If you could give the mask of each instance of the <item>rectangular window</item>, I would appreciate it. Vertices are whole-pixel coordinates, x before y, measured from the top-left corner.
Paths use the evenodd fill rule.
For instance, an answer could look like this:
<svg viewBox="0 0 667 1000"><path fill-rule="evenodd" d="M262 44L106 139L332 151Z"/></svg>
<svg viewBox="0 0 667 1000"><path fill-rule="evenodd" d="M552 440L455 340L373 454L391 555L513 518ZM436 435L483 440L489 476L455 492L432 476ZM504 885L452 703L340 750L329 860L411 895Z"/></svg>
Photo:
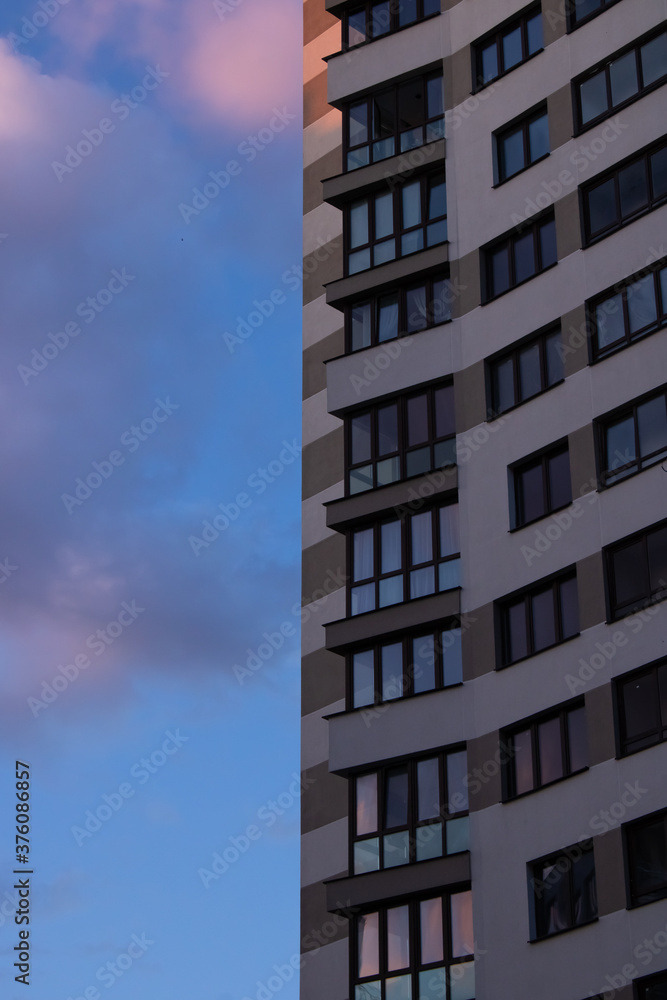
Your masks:
<svg viewBox="0 0 667 1000"><path fill-rule="evenodd" d="M443 171L405 182L392 190L384 190L349 204L344 212L347 274L350 275L447 241L446 183Z"/></svg>
<svg viewBox="0 0 667 1000"><path fill-rule="evenodd" d="M536 396L562 381L564 377L563 354L560 326L546 330L488 362L490 405L487 418L493 419L500 414Z"/></svg>
<svg viewBox="0 0 667 1000"><path fill-rule="evenodd" d="M452 1000L474 1000L475 994L473 925L472 920L472 895L470 889L386 907L354 917L352 923L352 983L351 1000L432 1000L448 997Z"/></svg>
<svg viewBox="0 0 667 1000"><path fill-rule="evenodd" d="M525 460L511 467L511 482L513 501L511 505L513 509L512 528L521 527L539 519L571 503L572 499L568 443L565 441L538 455Z"/></svg>
<svg viewBox="0 0 667 1000"><path fill-rule="evenodd" d="M428 389L354 414L346 418L347 438L347 478L348 496L456 464L456 446L453 384L449 383Z"/></svg>
<svg viewBox="0 0 667 1000"><path fill-rule="evenodd" d="M610 612L610 620L615 620L650 604L663 600L667 595L667 522L658 525L608 547L605 551Z"/></svg>
<svg viewBox="0 0 667 1000"><path fill-rule="evenodd" d="M350 588L350 616L459 587L460 583L458 504L452 503L399 519L390 520L351 533L350 563L352 567L352 584Z"/></svg>
<svg viewBox="0 0 667 1000"><path fill-rule="evenodd" d="M660 391L622 408L597 421L599 462L602 484L609 486L657 463L667 457L667 389L663 387Z"/></svg>
<svg viewBox="0 0 667 1000"><path fill-rule="evenodd" d="M667 80L667 32L664 28L657 33L645 36L631 47L621 50L574 81L575 110L579 132L586 129L642 96Z"/></svg>
<svg viewBox="0 0 667 1000"><path fill-rule="evenodd" d="M662 204L667 198L667 143L663 139L660 144L651 146L640 154L632 157L610 171L606 171L581 188L583 204L584 228L584 244L588 245L614 232Z"/></svg>
<svg viewBox="0 0 667 1000"><path fill-rule="evenodd" d="M343 26L343 44L344 50L366 43L387 35L440 12L440 0L379 0L379 2L369 2L353 7L344 15Z"/></svg>
<svg viewBox="0 0 667 1000"><path fill-rule="evenodd" d="M449 278L443 275L435 275L430 278L423 278L418 283L397 287L389 293L360 300L347 307L345 316L347 352L353 352L403 336L413 334L451 320L451 305L455 297Z"/></svg>
<svg viewBox="0 0 667 1000"><path fill-rule="evenodd" d="M531 165L549 154L550 150L548 118L546 106L542 106L538 109L534 110L509 126L494 134L495 160L495 183L500 184L524 170Z"/></svg>
<svg viewBox="0 0 667 1000"><path fill-rule="evenodd" d="M354 800L351 818L350 870L357 874L389 868L469 850L468 826L467 755L464 749L446 753L441 753L372 771L355 777L352 782Z"/></svg>
<svg viewBox="0 0 667 1000"><path fill-rule="evenodd" d="M562 931L584 925L597 919L597 899L595 869L592 842L574 845L559 853L529 864L529 885L531 905L531 940L540 940Z"/></svg>
<svg viewBox="0 0 667 1000"><path fill-rule="evenodd" d="M345 160L346 170L350 171L443 138L445 133L443 74L439 72L415 78L348 104L344 112Z"/></svg>
<svg viewBox="0 0 667 1000"><path fill-rule="evenodd" d="M634 981L636 993L635 992L636 1000L667 1000L667 973L661 972L662 973Z"/></svg>
<svg viewBox="0 0 667 1000"><path fill-rule="evenodd" d="M484 289L484 302L487 302L540 273L557 262L556 231L554 213L549 214L505 236L482 249Z"/></svg>
<svg viewBox="0 0 667 1000"><path fill-rule="evenodd" d="M571 31L604 11L620 0L568 0L566 5L569 14L568 23L568 30Z"/></svg>
<svg viewBox="0 0 667 1000"><path fill-rule="evenodd" d="M667 740L667 660L623 676L616 681L616 701L619 726L620 748L621 754L628 754Z"/></svg>
<svg viewBox="0 0 667 1000"><path fill-rule="evenodd" d="M382 703L462 683L461 627L456 621L434 631L408 636L355 651L348 656L348 692L347 705L350 710Z"/></svg>
<svg viewBox="0 0 667 1000"><path fill-rule="evenodd" d="M592 301L588 306L592 356L594 361L606 356L663 327L667 322L667 265L662 261L656 265L637 274Z"/></svg>
<svg viewBox="0 0 667 1000"><path fill-rule="evenodd" d="M629 906L638 906L662 899L667 898L667 811L649 815L633 823L624 825L626 857L629 887Z"/></svg>
<svg viewBox="0 0 667 1000"><path fill-rule="evenodd" d="M506 22L492 33L473 44L473 78L476 90L482 89L489 83L513 69L544 49L541 8L539 4L530 7L518 17Z"/></svg>
<svg viewBox="0 0 667 1000"><path fill-rule="evenodd" d="M575 573L568 573L546 584L540 584L517 596L499 603L501 638L501 666L507 666L557 644L578 634L579 624L577 585Z"/></svg>
<svg viewBox="0 0 667 1000"><path fill-rule="evenodd" d="M507 749L504 773L505 798L509 799L533 791L585 769L588 765L588 749L585 707L583 701L578 701L556 712L548 713L517 725L501 733L501 741Z"/></svg>

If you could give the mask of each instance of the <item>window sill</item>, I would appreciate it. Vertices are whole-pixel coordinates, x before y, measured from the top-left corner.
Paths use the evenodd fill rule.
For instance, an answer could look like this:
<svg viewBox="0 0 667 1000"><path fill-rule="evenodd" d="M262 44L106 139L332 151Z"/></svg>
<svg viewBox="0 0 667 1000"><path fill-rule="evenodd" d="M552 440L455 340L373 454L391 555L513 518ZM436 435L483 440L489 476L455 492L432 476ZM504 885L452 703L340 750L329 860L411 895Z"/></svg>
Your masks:
<svg viewBox="0 0 667 1000"><path fill-rule="evenodd" d="M667 460L667 449L663 454L646 460L637 468L628 472L622 477L613 482L609 483L603 481L602 477L606 473L602 473L599 481L598 488L598 492L604 492L632 479L643 472L660 464Z"/></svg>
<svg viewBox="0 0 667 1000"><path fill-rule="evenodd" d="M538 944L572 932L591 925L599 921L599 917L597 915L596 917L577 925L559 930L545 936L537 938L530 938L528 941L529 944Z"/></svg>
<svg viewBox="0 0 667 1000"><path fill-rule="evenodd" d="M560 784L578 775L588 772L589 766L582 768L540 786L510 797L504 797L501 801L503 805L524 799L541 791Z"/></svg>
<svg viewBox="0 0 667 1000"><path fill-rule="evenodd" d="M638 211L625 219L593 237L585 239L582 249L585 250L600 243L605 239L617 233L623 229L667 204L667 197L664 197L654 203Z"/></svg>
<svg viewBox="0 0 667 1000"><path fill-rule="evenodd" d="M516 178L524 174L531 168L547 159L551 156L551 150L531 162L509 177L503 179L498 181L492 185L493 191L504 186Z"/></svg>
<svg viewBox="0 0 667 1000"><path fill-rule="evenodd" d="M617 345L613 345L605 349L601 352L597 352L590 360L590 366L595 365L601 362L623 350L631 347L638 343L648 336L659 332L667 327L667 321L663 321L658 325L633 336L631 340L625 340Z"/></svg>
<svg viewBox="0 0 667 1000"><path fill-rule="evenodd" d="M646 610L667 600L667 590L651 598L645 598L637 602L631 606L625 607L607 618L607 624L614 624L640 612Z"/></svg>
<svg viewBox="0 0 667 1000"><path fill-rule="evenodd" d="M542 396L556 387L564 383L565 378L562 378L551 385L529 397L518 402L509 407L494 414L493 411L487 411L486 423L493 422Z"/></svg>
<svg viewBox="0 0 667 1000"><path fill-rule="evenodd" d="M523 663L533 658L565 644L579 637L581 633L579 632L560 640L553 644L509 663L504 663L497 665L495 669L499 671L510 668L518 664Z"/></svg>
<svg viewBox="0 0 667 1000"><path fill-rule="evenodd" d="M510 528L508 531L509 534L514 534L527 528L535 525L570 507L574 505L574 499L572 499L568 502L550 510L544 514L523 523Z"/></svg>
<svg viewBox="0 0 667 1000"><path fill-rule="evenodd" d="M529 282L537 278L555 268L558 264L558 260L548 266L524 279L520 282L503 291L488 298L483 299L481 303L482 307L488 305L500 299L514 291L524 286Z"/></svg>

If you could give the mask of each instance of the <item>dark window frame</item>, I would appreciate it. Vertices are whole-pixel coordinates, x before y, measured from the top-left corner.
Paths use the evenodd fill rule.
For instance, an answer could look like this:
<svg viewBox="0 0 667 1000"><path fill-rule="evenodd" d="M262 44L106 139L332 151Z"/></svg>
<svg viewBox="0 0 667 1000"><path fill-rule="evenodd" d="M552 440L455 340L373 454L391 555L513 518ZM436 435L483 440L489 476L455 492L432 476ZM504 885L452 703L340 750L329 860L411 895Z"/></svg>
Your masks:
<svg viewBox="0 0 667 1000"><path fill-rule="evenodd" d="M667 876L662 886L649 894L654 898L648 899L643 898L633 889L635 863L632 857L632 842L635 831L663 821L666 845L664 850L667 854L667 809L660 809L622 825L626 881L627 909L634 909L667 898Z"/></svg>
<svg viewBox="0 0 667 1000"><path fill-rule="evenodd" d="M568 715L585 707L584 697L566 703L557 708L550 709L513 724L501 730L500 737L501 746L506 749L502 775L503 783L503 801L508 802L530 795L588 770L590 764L575 769L571 768L569 737L569 724ZM541 782L541 771L539 755L539 726L555 719L560 719L562 765L564 770L561 776L546 782ZM533 787L521 792L516 791L516 778L514 766L516 754L514 749L516 736L527 730L531 731L531 749L533 776Z"/></svg>
<svg viewBox="0 0 667 1000"><path fill-rule="evenodd" d="M633 981L633 994L634 1000L651 1000L649 992L655 986L667 986L667 971L662 971Z"/></svg>
<svg viewBox="0 0 667 1000"><path fill-rule="evenodd" d="M493 421L502 414L507 413L528 402L539 397L564 381L564 356L561 351L559 359L562 371L559 377L549 384L546 342L553 336L558 336L562 346L562 325L557 321L535 332L515 343L510 348L486 358L487 397L487 420ZM540 375L541 387L539 391L523 398L519 398L521 387L519 358L522 352L534 346L536 343L539 347L540 359ZM514 396L514 404L501 409L499 403L496 384L495 371L497 366L512 360Z"/></svg>
<svg viewBox="0 0 667 1000"><path fill-rule="evenodd" d="M667 326L667 295L663 297L660 278L661 270L667 270L667 258L662 258L612 286L587 302L587 319L589 343L589 359L591 364L596 363ZM628 306L628 294L631 286L653 274L654 294L657 320L634 332L631 333ZM606 302L611 302L619 293L622 297L621 307L623 314L624 338L600 349L598 335L597 308ZM617 310L615 309L606 310L612 314Z"/></svg>
<svg viewBox="0 0 667 1000"><path fill-rule="evenodd" d="M579 620L577 630L570 635L563 635L563 611L559 586L574 580L577 585L577 613L579 609L579 600L576 567L571 566L497 601L496 606L498 627L497 662L496 669L505 669L573 639L580 634ZM536 650L532 618L532 604L535 599L548 591L552 590L554 606L554 625L556 637L555 642ZM526 610L526 636L527 654L511 660L510 641L509 616L510 609L525 602Z"/></svg>
<svg viewBox="0 0 667 1000"><path fill-rule="evenodd" d="M593 855L593 878L597 880L593 843L592 839L587 841L583 841L529 862L527 866L528 874L530 917L530 943L536 943L579 928L595 922L599 919L598 911L592 916L587 919L577 923L574 905L573 878L573 866L585 855ZM544 881L543 877L536 874L539 868L543 873L545 866L556 866L565 859L567 859L568 886L567 886L570 920L568 926L554 931L541 934L537 932L538 919L537 906L539 901L536 897L536 881ZM574 857L575 851L579 853L579 858Z"/></svg>
<svg viewBox="0 0 667 1000"><path fill-rule="evenodd" d="M595 18L619 2L619 0L602 0L599 9L593 11L579 19L576 16L576 6L574 0L564 0L567 11L567 32L570 33L583 25L588 23Z"/></svg>
<svg viewBox="0 0 667 1000"><path fill-rule="evenodd" d="M518 229L512 230L480 249L483 293L481 305L485 305L522 286L558 264L557 243L556 244L556 260L544 265L542 259L540 231L550 225L554 225L554 238L557 238L554 210L551 209ZM530 232L533 237L533 258L535 269L530 275L518 281L516 279L516 263L514 250L515 244L524 238ZM508 250L508 262L509 286L497 292L493 287L493 255L503 248Z"/></svg>
<svg viewBox="0 0 667 1000"><path fill-rule="evenodd" d="M641 455L641 445L637 412L641 405L663 397L667 407L667 382L658 389L651 391L597 418L594 422L597 452L599 489L607 489L652 467L667 458L667 440L664 447L645 456ZM607 438L607 431L610 425L629 418L633 420L635 452L636 458L622 465L613 468L609 468L609 460Z"/></svg>
<svg viewBox="0 0 667 1000"><path fill-rule="evenodd" d="M455 443L456 439L456 423L454 409L454 382L449 378L440 382L387 399L382 402L347 413L344 418L345 428L344 466L345 470L345 497L358 495L424 475L439 469L456 465ZM378 423L378 412L395 403L397 407L398 450L380 455L378 451L379 432ZM426 395L428 434L427 441L411 447L408 442L409 416L409 401ZM352 463L352 420L370 414L371 433L371 454L369 460ZM440 436L436 435L436 393L444 389L450 389L453 421L453 432ZM399 477L388 484L377 484L377 463L397 457L399 464ZM351 473L362 468L373 465L373 485L365 490L350 490ZM430 460L428 469L408 475L408 456L424 449L430 448ZM452 461L438 465L435 458L437 446L454 441L454 453Z"/></svg>
<svg viewBox="0 0 667 1000"><path fill-rule="evenodd" d="M657 197L653 195L653 179L650 164L651 157L667 149L667 141L664 137L617 164L612 168L602 172L579 188L580 194L582 225L582 245L584 249L596 244L667 203L667 192ZM641 207L625 215L622 214L619 173L640 163L644 163L644 175L646 183L647 203ZM615 220L593 234L590 227L590 192L611 181L614 185Z"/></svg>
<svg viewBox="0 0 667 1000"><path fill-rule="evenodd" d="M533 52L529 52L527 32L527 22L531 20L538 14L542 15L541 2L532 3L517 15L513 15L508 19L480 38L475 40L471 46L472 66L473 93L479 92L526 63L544 51L544 37L542 46ZM519 26L521 27L522 49L523 57L521 61L505 70L504 66L502 40L504 36L513 32ZM482 51L490 46L494 39L496 43L497 61L499 73L485 82L482 64Z"/></svg>
<svg viewBox="0 0 667 1000"><path fill-rule="evenodd" d="M569 466L569 441L566 437L514 463L508 467L510 478L511 495L510 514L511 531L516 531L535 523L571 505L573 501L570 481L570 497L567 502L552 506L551 493L551 487L548 464L550 460L558 457L564 453L568 453L568 468ZM533 518L525 519L521 494L519 477L529 469L537 465L542 465L543 494L545 498L546 508L544 512Z"/></svg>
<svg viewBox="0 0 667 1000"><path fill-rule="evenodd" d="M452 289L451 279L448 270L426 276L417 282L413 281L394 287L393 292L375 293L345 305L346 355L378 346L403 337L411 336L452 321L451 306L456 297ZM382 301L390 298L397 294L398 304L397 335L379 340L379 314ZM426 288L426 325L421 329L410 330L407 301L409 292L422 287ZM370 344L354 347L352 340L352 313L355 308L365 307L367 304L370 308L371 326ZM443 299L445 310L437 303L435 286L444 281L445 289Z"/></svg>
<svg viewBox="0 0 667 1000"><path fill-rule="evenodd" d="M455 632L463 633L460 619L443 619L437 628L422 628L402 634L398 637L385 637L369 643L363 643L348 651L346 657L346 712L370 710L380 705L415 697L458 686L464 682L461 669L461 678L449 684L445 683L445 650L455 643L445 643L442 635ZM401 693L391 698L383 698L382 657L382 647L402 643L402 658ZM372 653L373 659L374 685L374 701L363 705L354 705L354 656L366 652ZM423 691L415 691L415 675L412 651L412 642L427 641L433 638L434 662L434 686ZM461 640L459 635L459 649Z"/></svg>
<svg viewBox="0 0 667 1000"><path fill-rule="evenodd" d="M541 102L540 104L520 116L493 133L494 157L494 187L499 187L523 173L531 167L551 155L551 150L541 154L534 159L530 159L530 125L542 118L546 118L548 127L548 111L546 102ZM505 168L503 143L509 136L522 131L524 165L520 169L508 175Z"/></svg>
<svg viewBox="0 0 667 1000"><path fill-rule="evenodd" d="M615 678L613 687L617 742L617 757L621 758L629 756L667 741L667 710L663 721L659 691L659 672L667 673L667 659L662 658ZM641 734L628 738L624 717L624 704L623 689L628 685L647 678L651 678L659 722L645 729Z"/></svg>
<svg viewBox="0 0 667 1000"><path fill-rule="evenodd" d="M612 623L629 615L634 612L661 602L667 599L667 584L654 590L651 586L648 539L651 535L659 533L667 528L667 518L630 535L626 536L607 546L603 550L605 569L605 583L607 599L608 623ZM615 578L613 558L615 553L641 542L643 553L642 570L646 571L649 586L647 592L643 596L620 606L615 598Z"/></svg>
<svg viewBox="0 0 667 1000"><path fill-rule="evenodd" d="M643 69L640 56L641 47L667 31L665 24L660 28L651 30L578 76L572 82L573 103L575 124L575 135L582 134L626 107L667 83L667 72L659 79L648 85L643 85ZM634 50L636 54L638 89L637 93L614 105L612 96L610 65ZM582 113L581 86L604 70L607 99L607 109L584 123Z"/></svg>
<svg viewBox="0 0 667 1000"><path fill-rule="evenodd" d="M423 14L423 0L417 0L418 15L416 20L406 25L399 25L398 20L398 14L400 6L400 0L390 0L390 29L375 37L370 33L372 24L371 9L374 4L373 0L359 4L355 7L351 5L344 13L342 19L342 52L352 51L399 31L406 30L416 24L439 15L442 11L438 10L427 14ZM361 42L350 45L348 40L349 36L348 21L350 13L357 13L363 9L366 11L367 38Z"/></svg>

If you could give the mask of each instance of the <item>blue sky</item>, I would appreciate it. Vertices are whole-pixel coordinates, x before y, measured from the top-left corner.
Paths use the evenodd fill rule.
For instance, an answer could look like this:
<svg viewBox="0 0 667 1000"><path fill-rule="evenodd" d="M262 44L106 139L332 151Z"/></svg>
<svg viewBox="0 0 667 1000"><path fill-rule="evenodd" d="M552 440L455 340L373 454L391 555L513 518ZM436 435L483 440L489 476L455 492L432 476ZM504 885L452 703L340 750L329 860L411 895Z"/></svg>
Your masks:
<svg viewBox="0 0 667 1000"><path fill-rule="evenodd" d="M0 992L13 1000L26 994L13 978L13 773L15 758L30 762L32 790L31 998L53 1000L111 995L115 1000L253 1000L270 979L273 996L296 1000L298 977L289 975L290 960L298 951L298 622L293 609L299 598L300 282L300 98L301 8L299 0L242 0L232 5L196 0L7 0L0 13L0 280L2 303L0 554L0 747ZM262 646L263 665L250 676L239 669Z"/></svg>

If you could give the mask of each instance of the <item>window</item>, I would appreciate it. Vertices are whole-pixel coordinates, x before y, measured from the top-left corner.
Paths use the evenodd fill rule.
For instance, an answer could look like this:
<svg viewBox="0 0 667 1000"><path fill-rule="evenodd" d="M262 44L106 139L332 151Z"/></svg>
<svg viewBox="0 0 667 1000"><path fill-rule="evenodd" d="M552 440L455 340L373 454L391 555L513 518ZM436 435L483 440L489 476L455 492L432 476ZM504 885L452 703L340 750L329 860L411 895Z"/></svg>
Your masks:
<svg viewBox="0 0 667 1000"><path fill-rule="evenodd" d="M621 754L627 754L653 745L667 739L667 661L622 676L616 683L617 703Z"/></svg>
<svg viewBox="0 0 667 1000"><path fill-rule="evenodd" d="M667 391L663 387L659 392L646 397L607 416L598 421L598 439L602 484L609 486L664 459L667 455Z"/></svg>
<svg viewBox="0 0 667 1000"><path fill-rule="evenodd" d="M602 120L620 108L632 102L667 79L667 32L663 29L659 33L646 37L630 48L616 53L604 63L595 67L574 82L575 96L575 109L579 130L583 130Z"/></svg>
<svg viewBox="0 0 667 1000"><path fill-rule="evenodd" d="M350 589L350 612L352 616L460 586L459 530L458 504L448 504L400 519L389 520L351 533L351 547L352 585Z"/></svg>
<svg viewBox="0 0 667 1000"><path fill-rule="evenodd" d="M588 841L568 848L560 853L532 863L529 867L529 886L531 897L531 940L540 940L562 931L580 926L597 919L596 882L592 842Z"/></svg>
<svg viewBox="0 0 667 1000"><path fill-rule="evenodd" d="M348 471L347 478L348 494L354 494L418 475L456 463L454 389L451 383L407 396L353 415L346 420L348 439Z"/></svg>
<svg viewBox="0 0 667 1000"><path fill-rule="evenodd" d="M588 750L585 706L582 700L555 712L541 715L532 721L526 722L502 733L502 742L507 748L506 761L504 771L505 796L509 799L540 788L585 769L588 765Z"/></svg>
<svg viewBox="0 0 667 1000"><path fill-rule="evenodd" d="M572 573L556 579L544 585L540 584L526 592L503 602L500 606L501 632L501 665L506 666L533 655L577 634L579 630L578 602L576 576Z"/></svg>
<svg viewBox="0 0 667 1000"><path fill-rule="evenodd" d="M446 628L375 645L352 652L348 658L348 709L354 709L369 706L462 683L461 629L457 623Z"/></svg>
<svg viewBox="0 0 667 1000"><path fill-rule="evenodd" d="M663 972L657 975L635 981L636 996L637 1000L667 1000L667 973Z"/></svg>
<svg viewBox="0 0 667 1000"><path fill-rule="evenodd" d="M467 755L465 749L450 753L433 755L359 775L353 779L354 803L350 852L350 870L358 874L440 857L469 850L468 824Z"/></svg>
<svg viewBox="0 0 667 1000"><path fill-rule="evenodd" d="M576 28L586 21L592 18L617 2L619 0L567 0L567 7L569 11L569 30Z"/></svg>
<svg viewBox="0 0 667 1000"><path fill-rule="evenodd" d="M594 181L582 188L584 215L584 227L585 243L589 244L616 231L639 216L657 207L667 199L667 143L663 140L660 145L654 146L598 177Z"/></svg>
<svg viewBox="0 0 667 1000"><path fill-rule="evenodd" d="M667 812L661 812L624 826L629 886L629 905L636 906L667 898Z"/></svg>
<svg viewBox="0 0 667 1000"><path fill-rule="evenodd" d="M489 419L493 419L500 414L540 394L563 380L564 372L560 327L549 329L490 361L488 366L490 399Z"/></svg>
<svg viewBox="0 0 667 1000"><path fill-rule="evenodd" d="M593 360L597 360L659 329L667 323L667 267L664 261L655 267L644 271L596 299L589 306L591 333L591 344Z"/></svg>
<svg viewBox="0 0 667 1000"><path fill-rule="evenodd" d="M415 78L347 105L345 111L346 170L350 171L437 140L445 136L443 76L440 72Z"/></svg>
<svg viewBox="0 0 667 1000"><path fill-rule="evenodd" d="M343 36L345 49L371 41L408 26L440 12L440 0L381 0L381 2L371 2L353 8L345 15Z"/></svg>
<svg viewBox="0 0 667 1000"><path fill-rule="evenodd" d="M397 288L390 293L358 301L346 308L346 322L348 351L352 352L394 339L400 336L409 335L451 320L451 304L455 297L449 278L441 274L430 278L424 278L417 283Z"/></svg>
<svg viewBox="0 0 667 1000"><path fill-rule="evenodd" d="M468 890L418 900L365 913L353 918L352 939L352 990L350 996L356 1000L404 1000L448 997L452 1000L475 1000L473 927L472 920L472 893Z"/></svg>
<svg viewBox="0 0 667 1000"><path fill-rule="evenodd" d="M473 78L476 83L476 89L480 89L525 61L543 49L542 19L540 5L530 7L520 16L496 29L493 34L477 42L473 47L473 57L474 63Z"/></svg>
<svg viewBox="0 0 667 1000"><path fill-rule="evenodd" d="M494 138L495 152L495 183L502 183L549 154L550 150L548 118L546 107L542 106L539 110L533 112L495 134Z"/></svg>
<svg viewBox="0 0 667 1000"><path fill-rule="evenodd" d="M484 264L485 290L484 301L488 301L529 279L557 262L556 230L553 212L546 216L505 236L482 250Z"/></svg>
<svg viewBox="0 0 667 1000"><path fill-rule="evenodd" d="M647 605L664 599L667 595L667 524L663 523L606 549L607 574L611 621Z"/></svg>
<svg viewBox="0 0 667 1000"><path fill-rule="evenodd" d="M403 183L392 190L384 190L347 205L345 216L347 241L347 271L350 275L447 241L446 185L444 172Z"/></svg>
<svg viewBox="0 0 667 1000"><path fill-rule="evenodd" d="M512 528L521 527L539 519L571 503L572 497L568 443L565 441L538 456L525 460L511 468L511 507L513 515Z"/></svg>

